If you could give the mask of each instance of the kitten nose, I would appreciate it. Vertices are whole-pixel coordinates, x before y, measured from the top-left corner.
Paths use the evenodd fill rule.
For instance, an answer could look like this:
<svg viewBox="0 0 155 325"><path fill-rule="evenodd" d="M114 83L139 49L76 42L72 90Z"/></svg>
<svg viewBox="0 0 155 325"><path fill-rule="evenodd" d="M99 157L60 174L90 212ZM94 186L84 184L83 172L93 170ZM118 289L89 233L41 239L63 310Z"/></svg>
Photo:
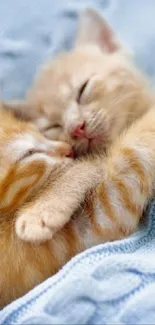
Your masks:
<svg viewBox="0 0 155 325"><path fill-rule="evenodd" d="M80 137L84 137L85 135L85 122L82 123L77 125L71 132L71 136L74 138L75 137L79 138Z"/></svg>
<svg viewBox="0 0 155 325"><path fill-rule="evenodd" d="M74 159L74 153L72 149L66 156L68 158Z"/></svg>

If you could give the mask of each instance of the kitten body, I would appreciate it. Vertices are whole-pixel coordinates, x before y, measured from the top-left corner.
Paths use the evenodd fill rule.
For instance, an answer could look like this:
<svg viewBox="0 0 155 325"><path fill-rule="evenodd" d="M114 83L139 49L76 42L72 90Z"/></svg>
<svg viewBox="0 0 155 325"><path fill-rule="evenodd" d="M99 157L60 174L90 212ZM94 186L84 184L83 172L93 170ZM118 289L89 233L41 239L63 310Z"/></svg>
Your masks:
<svg viewBox="0 0 155 325"><path fill-rule="evenodd" d="M0 246L1 256L0 279L0 303L1 307L22 295L39 283L53 274L74 255L87 248L99 243L124 237L134 231L144 208L149 198L153 193L154 186L155 148L155 113L154 108L122 136L111 149L107 157L102 156L91 160L85 160L66 166L68 170L59 177L63 164L58 165L57 160L51 159L46 153L54 155L53 148L53 143L43 138L36 130L25 123L17 121L7 112L1 114L0 150L1 158L1 170L0 189L1 195L0 218ZM15 227L18 235L26 240L42 241L51 238L56 230L57 232L52 240L37 246L22 241L16 236ZM58 229L68 221L77 208L79 208L70 222L59 231ZM18 217L16 214L18 209Z"/></svg>
<svg viewBox="0 0 155 325"><path fill-rule="evenodd" d="M38 190L47 182L49 178L54 179L71 163L69 158L61 158L69 155L71 149L69 145L61 142L50 141L43 137L33 125L18 120L9 112L7 112L0 106L0 253L1 257L0 272L0 308L26 292L35 285L49 276L53 273L55 266L54 258L49 261L49 256L51 257L52 253L47 245L36 247L21 241L17 236L15 232L15 218L17 210L26 202L36 195Z"/></svg>
<svg viewBox="0 0 155 325"><path fill-rule="evenodd" d="M40 154L38 147L33 146L36 152L32 154L32 138L33 144L37 142L39 136L39 143L45 145L45 140L35 131L30 129L18 121L9 117L7 125L1 125L0 141L1 169L3 166L3 174L0 180L1 199L0 212L0 249L1 255L0 278L0 306L2 307L25 293L56 272L74 255L94 245L126 236L133 232L136 228L143 211L149 199L154 194L155 174L155 109L153 108L124 134L116 142L112 147L107 157L102 157L102 161L98 158L89 162L83 161L74 163L66 158L60 161L47 155L47 147L49 151L49 142L44 152ZM56 229L57 231L52 239L39 245L27 243L33 237L35 243L51 238ZM80 198L78 188L87 180L85 187ZM5 143L1 137L2 132L8 134ZM27 139L24 149L20 146L21 140ZM20 240L17 234L20 230L25 241ZM74 211L72 219L62 228L62 219L64 224L69 220ZM13 128L11 134L8 128L10 121ZM42 202L44 198L44 220L43 217ZM71 180L72 171L75 177ZM86 199L81 203L83 195ZM87 168L90 163L92 168ZM66 213L68 213L68 217L66 221ZM7 114L4 119L7 121ZM13 152L12 148L17 148ZM18 136L20 141L17 142ZM59 225L61 229L58 231Z"/></svg>

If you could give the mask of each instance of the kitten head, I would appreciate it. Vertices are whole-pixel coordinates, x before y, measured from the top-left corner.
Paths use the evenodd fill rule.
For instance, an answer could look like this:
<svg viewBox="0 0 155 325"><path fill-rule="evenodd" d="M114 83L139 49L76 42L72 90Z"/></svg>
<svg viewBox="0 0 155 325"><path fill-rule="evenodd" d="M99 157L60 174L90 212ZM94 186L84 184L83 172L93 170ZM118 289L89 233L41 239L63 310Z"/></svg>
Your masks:
<svg viewBox="0 0 155 325"><path fill-rule="evenodd" d="M70 151L70 146L59 142L56 143L45 138L38 131L35 127L26 122L22 122L16 119L11 113L6 111L0 106L0 215L7 214L15 210L44 183L51 172L56 167L59 162L60 158L57 157L61 155L66 156Z"/></svg>
<svg viewBox="0 0 155 325"><path fill-rule="evenodd" d="M128 54L126 53L112 30L101 16L92 10L86 10L81 17L75 45L72 51L62 54L44 66L37 76L33 86L27 97L27 102L18 105L18 109L17 114L21 114L25 118L32 119L47 138L66 141L72 145L75 151L79 154L101 147L105 149L125 127L129 125L136 118L140 116L147 110L150 103L150 99L146 85L140 74L134 67Z"/></svg>

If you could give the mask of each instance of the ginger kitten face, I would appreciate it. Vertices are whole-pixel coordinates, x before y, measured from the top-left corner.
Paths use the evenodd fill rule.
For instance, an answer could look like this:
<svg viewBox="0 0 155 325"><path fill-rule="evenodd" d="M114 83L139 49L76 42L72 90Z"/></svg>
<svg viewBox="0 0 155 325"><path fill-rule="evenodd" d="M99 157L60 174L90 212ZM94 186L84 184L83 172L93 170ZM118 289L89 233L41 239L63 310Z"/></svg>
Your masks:
<svg viewBox="0 0 155 325"><path fill-rule="evenodd" d="M0 209L0 214L4 215L13 212L17 208L44 183L51 172L57 165L57 156L67 156L70 152L70 146L59 142L56 143L45 138L38 132L36 128L28 123L18 121L11 113L0 108L0 196L1 200Z"/></svg>
<svg viewBox="0 0 155 325"><path fill-rule="evenodd" d="M145 92L146 85L136 69L131 65L129 57L125 55L114 33L104 20L95 12L91 10L87 10L82 16L80 21L78 34L75 47L71 52L63 54L48 63L40 72L37 77L24 105L19 105L19 109L22 115L33 120L34 122L45 136L50 139L66 141L73 147L75 152L79 155L100 148L106 148L124 128L130 124L133 120L141 115L147 110L148 104L148 97Z"/></svg>

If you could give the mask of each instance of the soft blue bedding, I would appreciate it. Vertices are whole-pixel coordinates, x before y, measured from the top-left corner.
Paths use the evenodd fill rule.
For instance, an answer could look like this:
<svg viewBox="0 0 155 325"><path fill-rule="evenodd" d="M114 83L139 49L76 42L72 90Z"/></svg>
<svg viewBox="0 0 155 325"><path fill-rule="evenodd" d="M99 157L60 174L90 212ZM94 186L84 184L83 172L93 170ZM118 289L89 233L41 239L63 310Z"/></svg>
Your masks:
<svg viewBox="0 0 155 325"><path fill-rule="evenodd" d="M155 203L153 203L148 214L148 218L139 231L132 238L118 242L97 246L76 257L71 261L55 276L46 281L26 295L0 312L0 324L137 324L144 324L148 323L155 324ZM117 30L125 43L135 51L137 62L150 77L153 82L155 78L155 0L66 0L0 0L0 96L7 98L14 98L23 96L31 81L37 67L47 58L63 48L70 46L75 31L78 12L84 7L91 6L99 8Z"/></svg>

